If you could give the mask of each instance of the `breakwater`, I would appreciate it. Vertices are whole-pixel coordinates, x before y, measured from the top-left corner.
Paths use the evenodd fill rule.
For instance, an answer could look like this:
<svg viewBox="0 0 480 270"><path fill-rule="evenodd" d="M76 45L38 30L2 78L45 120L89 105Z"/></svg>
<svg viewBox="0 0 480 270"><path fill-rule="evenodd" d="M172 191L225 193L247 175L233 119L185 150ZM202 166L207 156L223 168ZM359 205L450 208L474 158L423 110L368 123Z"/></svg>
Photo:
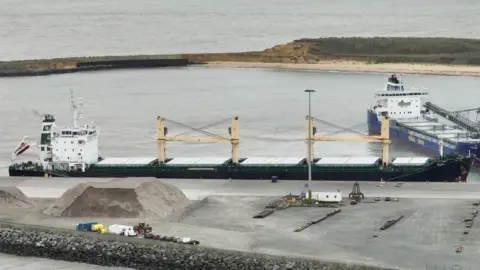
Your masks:
<svg viewBox="0 0 480 270"><path fill-rule="evenodd" d="M91 71L119 69L171 67L182 67L197 63L181 57L179 58L172 57L168 58L141 59L141 57L137 58L129 59L131 57L105 57L104 60L84 60L68 59L36 60L25 61L23 64L19 61L15 61L18 63L8 64L4 64L2 69L2 63L0 63L0 77L36 76L56 74L61 74L85 71Z"/></svg>
<svg viewBox="0 0 480 270"><path fill-rule="evenodd" d="M30 256L77 262L106 266L128 267L138 269L278 269L313 269L364 270L368 269L375 270L380 270L385 268L361 266L302 259L292 259L288 258L214 249L196 246L187 246L170 243L159 243L139 238L120 237L116 235L100 235L89 233L9 223L0 223L0 252L21 256Z"/></svg>
<svg viewBox="0 0 480 270"><path fill-rule="evenodd" d="M301 39L271 47L261 51L222 53L200 53L184 54L150 55L103 56L11 61L0 62L0 77L42 75L124 68L147 68L177 66L185 66L195 64L218 63L258 63L262 64L305 65L320 64L320 68L328 70L359 71L371 71L371 65L402 64L421 64L428 65L412 73L436 74L440 73L459 74L480 74L480 70L460 70L467 67L472 68L480 66L480 40L472 39L440 38L378 37L365 38L361 37L349 37L341 38L333 37L331 38ZM448 71L436 72L430 70L432 65L443 66L448 65ZM393 71L401 67L388 67ZM342 62L350 67L342 67ZM357 68L351 67L353 61ZM376 73L383 68L377 68Z"/></svg>

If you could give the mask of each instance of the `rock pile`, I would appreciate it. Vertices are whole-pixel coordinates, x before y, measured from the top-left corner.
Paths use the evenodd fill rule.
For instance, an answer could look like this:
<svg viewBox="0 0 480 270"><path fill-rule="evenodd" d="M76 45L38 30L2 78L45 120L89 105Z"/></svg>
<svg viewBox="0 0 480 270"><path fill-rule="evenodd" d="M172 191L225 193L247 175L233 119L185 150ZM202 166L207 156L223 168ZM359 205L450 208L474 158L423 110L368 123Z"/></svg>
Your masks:
<svg viewBox="0 0 480 270"><path fill-rule="evenodd" d="M177 188L169 184L156 180L142 180L123 179L102 183L82 183L66 191L54 204L44 211L45 214L57 217L102 217L125 218L135 218L139 217L146 218L150 217L157 218L164 218L175 212L182 211L186 206L190 204L190 200Z"/></svg>
<svg viewBox="0 0 480 270"><path fill-rule="evenodd" d="M139 239L137 243L118 242L102 240L103 236L94 235L98 238L76 236L68 233L58 233L36 230L23 230L15 228L0 228L0 252L22 256L35 256L60 260L80 262L104 266L128 267L138 269L261 269L322 269L351 270L370 269L382 270L378 268L330 263L325 263L309 260L288 259L268 256L262 256L245 253L218 250L196 246L192 247L175 244L151 245L147 240ZM133 241L138 239L129 239Z"/></svg>

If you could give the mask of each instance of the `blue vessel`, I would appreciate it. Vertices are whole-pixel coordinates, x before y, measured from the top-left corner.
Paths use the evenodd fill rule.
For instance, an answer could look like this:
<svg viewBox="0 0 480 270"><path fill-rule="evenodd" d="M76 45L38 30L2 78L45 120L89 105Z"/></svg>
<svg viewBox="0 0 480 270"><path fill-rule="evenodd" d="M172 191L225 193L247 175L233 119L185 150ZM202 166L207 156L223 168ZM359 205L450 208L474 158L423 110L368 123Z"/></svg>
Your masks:
<svg viewBox="0 0 480 270"><path fill-rule="evenodd" d="M428 92L424 90L405 90L403 83L393 74L389 79L384 89L375 93L376 104L367 110L368 128L370 133L375 134L379 134L381 125L380 118L383 113L387 113L390 119L390 139L405 142L427 150L440 155L451 153L462 155L475 155L474 166L480 166L480 123L474 121L462 115L462 112L473 111L480 112L479 109L473 109L458 111L449 111L426 100L428 96Z"/></svg>

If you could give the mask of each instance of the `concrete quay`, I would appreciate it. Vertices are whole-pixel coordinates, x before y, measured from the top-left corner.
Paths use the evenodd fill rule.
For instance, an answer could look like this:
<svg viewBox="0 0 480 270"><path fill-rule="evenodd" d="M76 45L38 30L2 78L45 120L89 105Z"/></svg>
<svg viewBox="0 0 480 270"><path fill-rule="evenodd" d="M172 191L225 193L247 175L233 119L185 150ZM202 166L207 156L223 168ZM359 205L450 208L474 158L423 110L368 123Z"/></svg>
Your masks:
<svg viewBox="0 0 480 270"><path fill-rule="evenodd" d="M148 220L153 227L168 235L183 235L198 239L204 246L233 250L364 264L395 269L450 269L476 269L480 263L478 256L480 241L480 224L474 221L472 226L468 229L464 220L480 207L472 204L480 200L480 183L404 183L400 186L396 183L360 182L360 189L365 195L365 200L357 205L350 205L347 198L341 212L300 232L293 231L309 221L317 219L332 211L332 208L291 208L276 211L265 219L252 219L253 215L262 211L267 203L288 193L297 194L303 189L304 181L280 181L276 184L266 180L205 180L167 179L162 181L175 185L191 199L196 201L188 211L172 220ZM0 186L17 186L29 197L35 197L45 201L51 201L60 196L68 189L82 182L105 182L113 179L36 178L4 177L0 179ZM58 218L46 217L36 213L13 213L3 209L0 213L0 220L71 229L75 223L83 220L76 218ZM333 191L340 190L345 198L352 190L353 182L343 182L313 181L313 191ZM105 224L127 224L137 222L131 219L120 219L98 218L98 222ZM386 230L379 230L385 222L402 215L403 219ZM398 198L398 201L385 201L385 197ZM458 245L463 248L461 252L455 252ZM380 201L373 200L378 196Z"/></svg>

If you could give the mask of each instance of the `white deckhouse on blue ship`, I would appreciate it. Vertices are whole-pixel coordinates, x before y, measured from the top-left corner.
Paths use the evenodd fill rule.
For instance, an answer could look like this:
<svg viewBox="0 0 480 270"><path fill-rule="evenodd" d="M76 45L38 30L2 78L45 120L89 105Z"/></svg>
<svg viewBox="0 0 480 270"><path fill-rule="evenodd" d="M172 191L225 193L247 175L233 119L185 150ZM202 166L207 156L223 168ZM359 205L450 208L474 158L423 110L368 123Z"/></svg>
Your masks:
<svg viewBox="0 0 480 270"><path fill-rule="evenodd" d="M393 74L388 80L384 90L376 92L374 96L377 101L373 107L368 109L367 115L369 132L376 134L380 132L381 123L380 121L382 113L387 113L390 119L390 138L394 140L407 142L431 151L436 154L441 154L454 153L462 155L475 155L477 158L473 165L480 165L480 146L480 125L456 112L451 112L431 103L426 101L428 96L428 92L424 90L405 90L402 82Z"/></svg>

